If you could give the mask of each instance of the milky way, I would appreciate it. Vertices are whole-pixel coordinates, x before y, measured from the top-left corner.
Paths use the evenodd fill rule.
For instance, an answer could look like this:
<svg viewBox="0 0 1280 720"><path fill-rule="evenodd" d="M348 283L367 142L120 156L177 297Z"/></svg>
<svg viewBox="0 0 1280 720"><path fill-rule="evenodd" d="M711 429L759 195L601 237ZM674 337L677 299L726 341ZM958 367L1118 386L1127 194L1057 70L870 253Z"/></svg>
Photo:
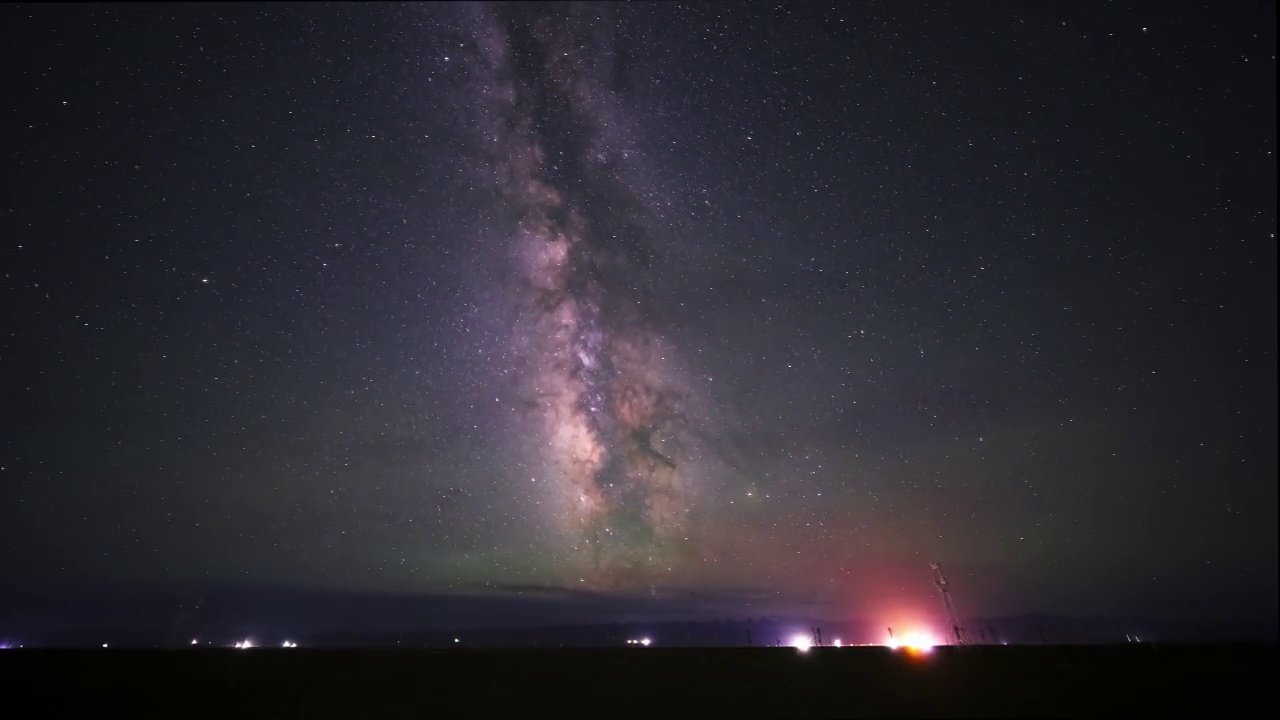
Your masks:
<svg viewBox="0 0 1280 720"><path fill-rule="evenodd" d="M511 217L507 259L515 268L501 296L515 305L508 354L515 359L511 370L521 421L533 420L537 448L532 462L544 467L552 492L552 516L575 554L568 566L586 583L609 587L655 581L698 553L689 526L692 501L684 465L689 456L687 404L691 391L671 346L655 323L650 282L655 272L645 194L627 174L633 154L626 139L624 116L610 90L614 59L602 7L584 5L533 10L519 6L495 13L472 7L481 66L473 87L485 112L478 134L503 205Z"/></svg>
<svg viewBox="0 0 1280 720"><path fill-rule="evenodd" d="M1274 3L1227 3L1156 14L1123 2L984 9L976 3L207 3L177 7L102 3L86 14L31 3L8 15L7 165L21 175L0 215L0 293L12 311L0 340L0 559L7 585L36 601L49 589L130 586L167 592L260 586L407 594L541 593L726 597L734 615L811 602L888 627L943 613L928 563L947 567L961 612L1275 617L1277 549L1275 33Z"/></svg>

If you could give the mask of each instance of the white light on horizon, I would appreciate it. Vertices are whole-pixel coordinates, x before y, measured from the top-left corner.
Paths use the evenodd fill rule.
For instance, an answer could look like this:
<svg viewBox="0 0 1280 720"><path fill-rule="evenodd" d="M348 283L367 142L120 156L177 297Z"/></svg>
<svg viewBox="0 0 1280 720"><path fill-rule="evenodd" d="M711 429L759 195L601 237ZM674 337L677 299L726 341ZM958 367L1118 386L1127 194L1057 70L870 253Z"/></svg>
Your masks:
<svg viewBox="0 0 1280 720"><path fill-rule="evenodd" d="M814 644L811 638L803 634L796 634L791 637L790 641L790 645L802 653L808 652Z"/></svg>
<svg viewBox="0 0 1280 720"><path fill-rule="evenodd" d="M885 646L893 650L902 649L912 652L929 652L940 643L931 634L921 631L914 631L905 634L900 639L891 637Z"/></svg>

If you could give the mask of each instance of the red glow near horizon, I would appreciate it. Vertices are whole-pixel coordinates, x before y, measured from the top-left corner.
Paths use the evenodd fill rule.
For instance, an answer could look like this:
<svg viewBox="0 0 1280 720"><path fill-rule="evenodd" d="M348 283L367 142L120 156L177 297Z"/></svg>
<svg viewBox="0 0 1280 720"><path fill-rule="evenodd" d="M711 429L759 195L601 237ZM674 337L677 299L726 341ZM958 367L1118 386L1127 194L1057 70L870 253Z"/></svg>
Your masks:
<svg viewBox="0 0 1280 720"><path fill-rule="evenodd" d="M931 652L934 647L942 644L935 635L925 630L913 629L898 636L894 636L887 639L885 646L895 650L901 649L913 654L921 654Z"/></svg>

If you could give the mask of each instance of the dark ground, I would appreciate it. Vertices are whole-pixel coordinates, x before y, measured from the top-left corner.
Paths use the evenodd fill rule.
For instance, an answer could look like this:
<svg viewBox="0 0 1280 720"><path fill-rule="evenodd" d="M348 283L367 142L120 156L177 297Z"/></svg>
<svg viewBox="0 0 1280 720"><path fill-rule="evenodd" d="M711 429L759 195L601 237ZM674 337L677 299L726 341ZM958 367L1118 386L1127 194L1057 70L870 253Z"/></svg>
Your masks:
<svg viewBox="0 0 1280 720"><path fill-rule="evenodd" d="M7 651L0 654L0 680L7 708L129 710L177 716L226 717L456 717L468 715L562 717L847 717L871 715L964 716L1201 715L1243 712L1256 717L1275 716L1276 646L1124 646L1108 647L990 647L938 650L920 659L878 648L816 648L804 654L789 648L705 650L648 648L522 651L335 651L295 649L160 651Z"/></svg>

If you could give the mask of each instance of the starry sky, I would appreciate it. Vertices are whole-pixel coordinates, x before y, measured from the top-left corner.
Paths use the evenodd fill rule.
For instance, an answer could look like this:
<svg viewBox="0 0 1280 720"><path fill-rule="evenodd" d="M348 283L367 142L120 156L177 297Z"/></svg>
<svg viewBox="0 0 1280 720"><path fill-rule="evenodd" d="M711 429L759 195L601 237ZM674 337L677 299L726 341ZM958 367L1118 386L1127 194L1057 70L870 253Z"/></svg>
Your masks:
<svg viewBox="0 0 1280 720"><path fill-rule="evenodd" d="M822 598L856 615L933 602L928 562L942 561L969 612L1274 614L1277 556L1275 4L1065 4L868 2L833 4L210 4L6 5L1 11L7 72L2 141L10 182L0 209L0 561L10 588L259 586L411 595L550 588L649 596L695 591Z"/></svg>

